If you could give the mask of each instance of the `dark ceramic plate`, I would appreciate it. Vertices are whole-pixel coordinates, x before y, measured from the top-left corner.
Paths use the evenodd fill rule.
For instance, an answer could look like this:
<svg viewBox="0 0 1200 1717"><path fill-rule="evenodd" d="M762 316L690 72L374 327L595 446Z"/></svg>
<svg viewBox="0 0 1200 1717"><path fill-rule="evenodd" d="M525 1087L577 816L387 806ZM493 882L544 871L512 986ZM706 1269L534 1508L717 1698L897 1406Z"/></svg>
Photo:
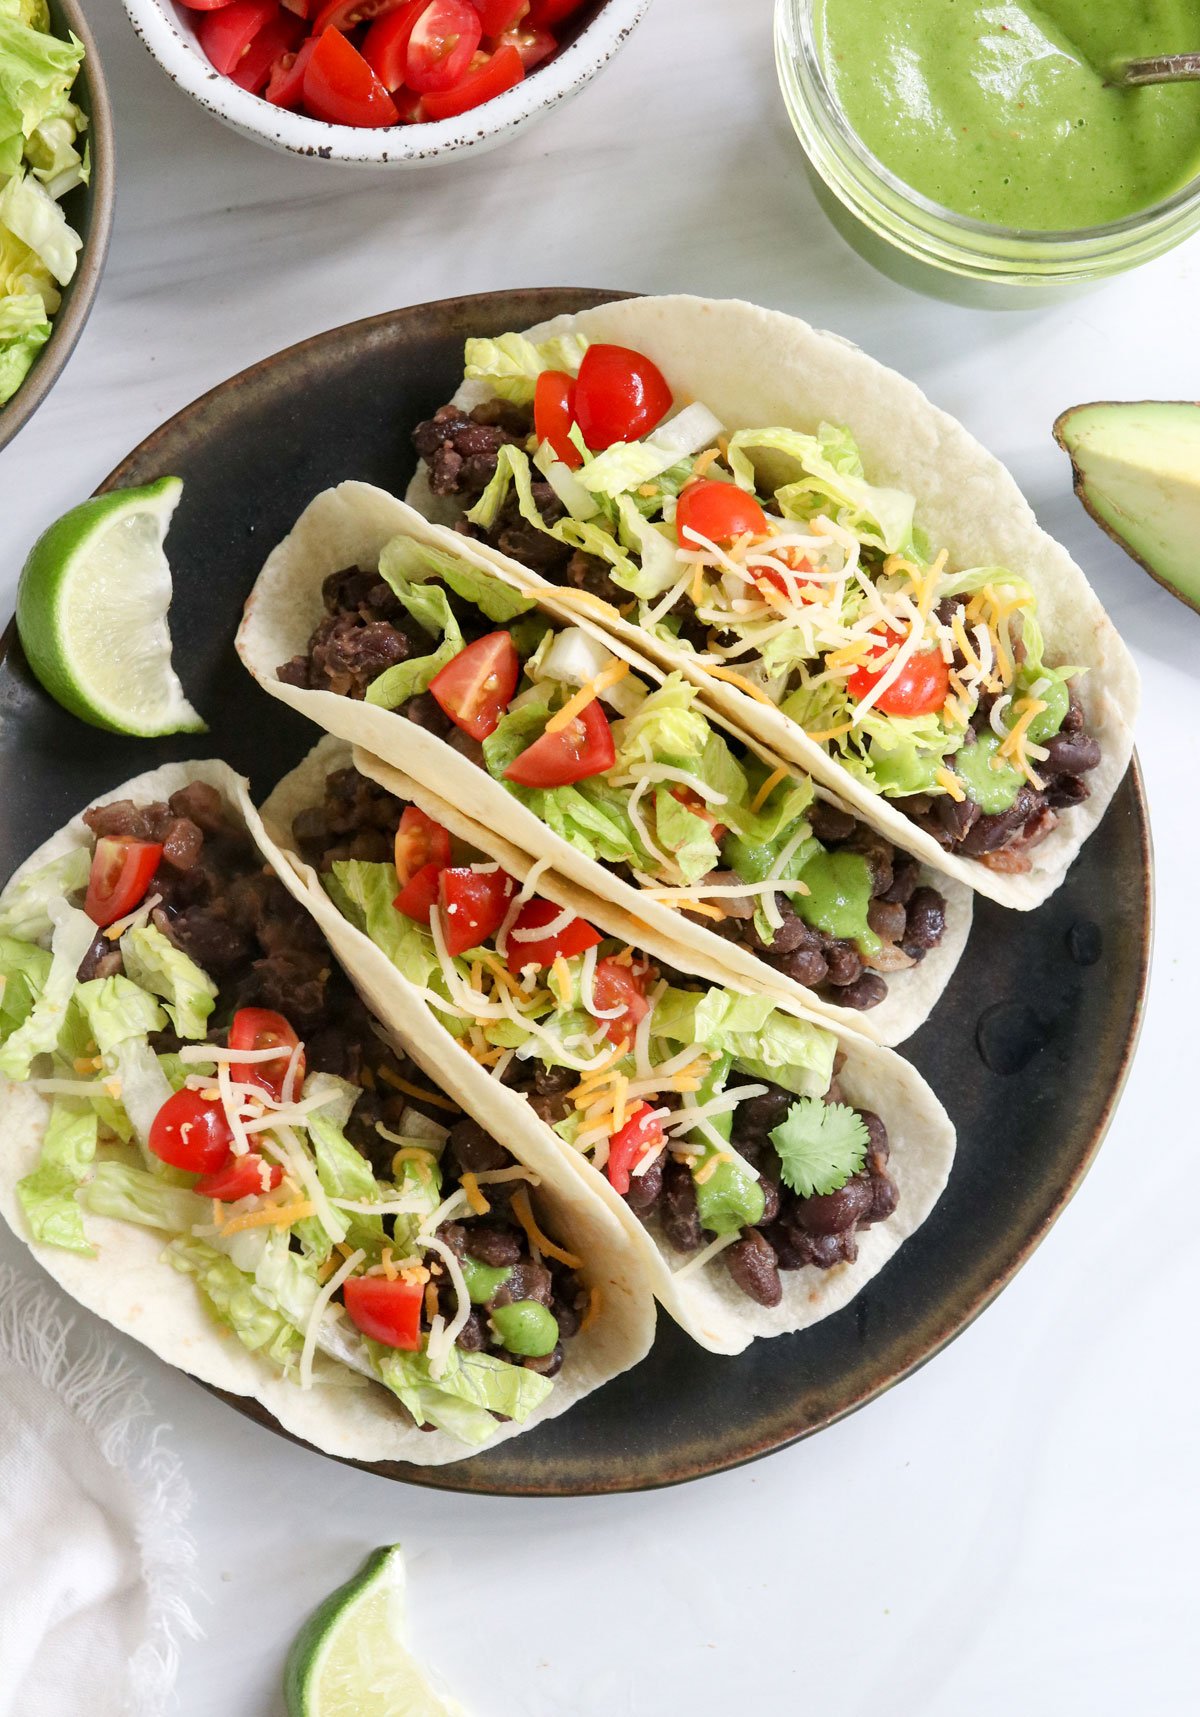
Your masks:
<svg viewBox="0 0 1200 1717"><path fill-rule="evenodd" d="M91 311L97 293L108 250L114 211L115 152L110 100L96 45L80 0L49 0L52 33L64 39L72 30L85 46L85 60L72 97L89 118L87 137L90 146L91 182L73 189L61 202L65 218L84 239L73 281L64 289L62 303L52 320L52 333L16 394L0 410L0 449L12 438L45 399L67 363Z"/></svg>
<svg viewBox="0 0 1200 1717"><path fill-rule="evenodd" d="M1151 859L1144 801L1136 765L1062 888L1037 913L1013 913L980 900L967 953L935 1016L910 1043L911 1057L947 1103L960 1134L951 1184L929 1220L847 1309L799 1335L759 1342L737 1359L708 1356L663 1319L654 1351L641 1365L544 1428L452 1468L381 1464L371 1470L408 1482L482 1493L547 1496L643 1489L714 1473L803 1438L863 1404L924 1362L967 1325L1022 1265L1074 1192L1102 1139L1125 1078L1140 1022L1150 947ZM315 741L314 729L256 688L237 662L232 643L242 603L266 554L316 492L346 477L364 478L402 493L412 469L409 429L451 395L460 375L463 337L518 328L610 295L550 291L505 293L412 308L320 335L227 382L162 427L115 472L105 487L138 484L174 472L187 481L169 541L177 589L173 616L176 656L190 697L212 722L211 736L158 742L127 741L79 725L33 684L11 629L0 671L0 877L91 796L169 758L218 754L248 774L260 797ZM278 1431L265 1409L229 1396L230 1405Z"/></svg>

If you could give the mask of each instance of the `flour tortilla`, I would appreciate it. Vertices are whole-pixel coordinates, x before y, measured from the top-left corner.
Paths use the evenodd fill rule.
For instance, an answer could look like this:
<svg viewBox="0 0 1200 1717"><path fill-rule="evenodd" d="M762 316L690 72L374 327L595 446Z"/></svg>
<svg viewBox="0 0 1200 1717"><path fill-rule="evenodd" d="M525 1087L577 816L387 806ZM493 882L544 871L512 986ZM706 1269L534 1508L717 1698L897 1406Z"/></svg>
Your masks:
<svg viewBox="0 0 1200 1717"><path fill-rule="evenodd" d="M714 963L745 987L799 1002L888 1046L903 1041L927 1019L958 963L970 930L973 897L967 886L927 874L921 880L936 883L946 900L946 931L940 945L917 966L888 975L888 997L876 1008L863 1013L829 1003L702 925L674 911L578 851L499 784L444 741L389 710L324 691L292 687L276 679L277 665L304 651L324 611L320 587L329 574L352 565L373 569L384 546L396 534L431 544L480 569L513 578L503 562L498 569L476 543L438 529L390 495L366 484L346 483L317 497L269 558L250 595L236 643L245 665L266 689L326 729L399 768L528 853L550 857L557 870L597 898L597 922L602 908L645 923L647 939L673 943L678 952ZM640 678L656 686L664 675L625 639L606 635L590 618L562 610L549 592L535 593L545 610L565 624L581 626L627 660ZM711 720L733 731L774 769L781 760L722 712L708 711ZM878 821L874 804L863 822Z"/></svg>
<svg viewBox="0 0 1200 1717"><path fill-rule="evenodd" d="M441 1465L479 1453L442 1431L418 1431L399 1402L385 1388L317 1355L312 1389L306 1392L243 1347L229 1330L209 1319L193 1280L162 1260L167 1237L158 1231L85 1213L85 1229L98 1254L92 1259L31 1241L15 1187L38 1163L50 1103L28 1085L0 1083L0 1213L48 1274L78 1302L170 1364L227 1393L255 1398L288 1433L331 1455L362 1461L403 1460L424 1466ZM501 1139L517 1158L541 1177L537 1197L545 1226L586 1261L582 1275L601 1290L596 1320L569 1342L566 1361L550 1396L523 1425L498 1423L489 1448L560 1414L595 1388L636 1364L652 1345L655 1317L646 1274L622 1226L596 1202L582 1199L559 1154L539 1137L515 1127ZM152 802L198 779L214 786L264 849L245 781L219 761L167 765L102 794L95 804L125 797ZM79 816L30 856L13 880L92 838ZM396 1046L407 1051L398 1019L386 1022ZM291 873L283 868L283 880L296 892ZM441 1070L430 1067L431 1078L442 1084Z"/></svg>
<svg viewBox="0 0 1200 1717"><path fill-rule="evenodd" d="M900 1192L899 1207L891 1218L861 1234L857 1261L824 1271L811 1267L781 1274L784 1298L776 1308L758 1306L735 1287L721 1259L677 1279L674 1273L689 1261L642 1225L589 1160L561 1141L518 1092L500 1084L451 1037L416 991L368 937L346 921L325 892L315 871L290 850L290 832L296 814L321 802L326 774L353 761L390 789L430 807L438 802L404 775L328 737L279 784L262 807L262 843L278 873L316 918L346 969L376 1012L400 1032L412 1055L483 1123L510 1140L519 1138L526 1158L533 1147L557 1150L579 1179L582 1198L613 1213L637 1250L647 1284L676 1322L702 1346L719 1353L738 1353L755 1338L801 1330L845 1306L926 1218L945 1186L954 1156L955 1132L947 1114L920 1075L897 1055L850 1032L838 1034L847 1058L839 1078L848 1102L878 1112L888 1129L892 1152L889 1165ZM454 831L496 859L523 882L535 861L443 803L438 805ZM588 913L593 903L569 880L549 870L537 879L537 893L573 911ZM668 957L708 982L739 989L716 965L675 946ZM812 1019L817 1017L797 1003L779 1003L791 1012Z"/></svg>
<svg viewBox="0 0 1200 1717"><path fill-rule="evenodd" d="M1092 796L1063 815L1053 833L1030 853L1033 869L1023 876L998 873L975 859L948 854L888 801L854 778L779 711L708 675L688 652L663 643L594 598L586 598L587 611L612 633L694 680L712 704L785 758L796 761L918 858L1006 906L1032 910L1057 889L1087 836L1097 827L1130 762L1139 696L1138 670L1079 566L1039 525L1009 472L955 420L931 404L915 385L836 335L814 329L802 320L739 301L717 301L684 295L613 302L536 327L528 333L535 342L569 332L634 348L654 359L677 396L702 400L729 430L783 426L813 433L822 421L850 429L860 448L868 480L915 496L917 520L935 546L948 552L950 570L997 565L1023 575L1034 589L1051 662L1085 667L1078 683L1089 730L1100 743L1103 761L1087 777ZM409 501L429 517L452 523L459 504L432 496L423 464L408 492ZM464 382L454 401L469 408L492 394L486 382ZM531 585L544 582L522 567L519 575ZM484 550L515 571L517 564Z"/></svg>

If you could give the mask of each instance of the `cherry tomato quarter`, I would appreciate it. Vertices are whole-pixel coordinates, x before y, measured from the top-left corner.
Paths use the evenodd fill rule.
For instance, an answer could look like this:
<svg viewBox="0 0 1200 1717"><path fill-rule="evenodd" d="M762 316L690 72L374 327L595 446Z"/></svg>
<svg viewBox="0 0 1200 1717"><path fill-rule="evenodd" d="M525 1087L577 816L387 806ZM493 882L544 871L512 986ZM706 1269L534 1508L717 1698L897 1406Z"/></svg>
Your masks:
<svg viewBox="0 0 1200 1717"><path fill-rule="evenodd" d="M443 868L438 879L438 902L441 927L448 954L453 957L490 940L500 929L516 887L512 877L502 870L480 871L471 867Z"/></svg>
<svg viewBox="0 0 1200 1717"><path fill-rule="evenodd" d="M269 1059L231 1063L230 1076L235 1083L255 1085L266 1091L278 1102L282 1097L284 1082L293 1052L299 1044L298 1036L284 1016L276 1011L254 1007L238 1009L229 1027L228 1042L231 1051L260 1051L278 1047L279 1056ZM301 1053L294 1083L295 1095L299 1093L304 1078L305 1060Z"/></svg>
<svg viewBox="0 0 1200 1717"><path fill-rule="evenodd" d="M575 384L572 376L560 371L543 371L538 377L535 386L534 413L535 432L539 442L549 442L557 458L574 470L583 464L582 454L568 435L575 418L574 402Z"/></svg>
<svg viewBox="0 0 1200 1717"><path fill-rule="evenodd" d="M598 1012L607 1013L619 1007L622 1011L614 1017L603 1021L606 1034L613 1044L631 1043L639 1023L649 1010L649 1004L638 977L629 966L619 962L614 958L606 958L597 962L593 983L593 998Z"/></svg>
<svg viewBox="0 0 1200 1717"><path fill-rule="evenodd" d="M281 9L275 0L232 0L231 4L205 14L197 25L197 36L201 46L215 68L225 75L232 74L258 33L273 19L278 17Z"/></svg>
<svg viewBox="0 0 1200 1717"><path fill-rule="evenodd" d="M736 484L709 479L699 479L688 484L678 496L675 524L678 542L686 548L696 548L696 542L687 533L692 531L714 543L727 545L747 534L755 537L765 535L768 528L767 517L757 500Z"/></svg>
<svg viewBox="0 0 1200 1717"><path fill-rule="evenodd" d="M428 4L428 0L406 0L399 10L393 10L379 17L371 25L363 42L362 53L384 86L393 94L404 85L408 46L414 25Z"/></svg>
<svg viewBox="0 0 1200 1717"><path fill-rule="evenodd" d="M394 899L393 904L396 909L413 921L428 925L432 908L438 901L439 879L443 867L431 862L414 873Z"/></svg>
<svg viewBox="0 0 1200 1717"><path fill-rule="evenodd" d="M464 0L431 0L414 24L408 44L404 82L407 87L423 94L450 90L465 76L482 38L483 30L479 13Z"/></svg>
<svg viewBox="0 0 1200 1717"><path fill-rule="evenodd" d="M397 877L402 889L418 871L430 865L440 869L449 864L451 855L451 839L449 831L414 805L407 805L401 816L394 843L394 854Z"/></svg>
<svg viewBox="0 0 1200 1717"><path fill-rule="evenodd" d="M597 343L586 349L576 383L575 414L588 448L598 452L617 442L634 441L650 433L663 419L672 406L673 396L660 370L649 358L629 348Z"/></svg>
<svg viewBox="0 0 1200 1717"><path fill-rule="evenodd" d="M547 788L570 784L607 771L615 763L615 747L610 727L598 700L593 700L566 727L553 732L545 732L514 760L504 772L505 778L525 787Z"/></svg>
<svg viewBox="0 0 1200 1717"><path fill-rule="evenodd" d="M520 663L515 646L508 632L496 631L470 644L443 667L430 683L429 690L446 715L464 732L481 741L494 732L514 694L520 673Z"/></svg>
<svg viewBox="0 0 1200 1717"><path fill-rule="evenodd" d="M258 1153L251 1151L239 1157L231 1154L223 1166L210 1173L201 1175L192 1189L202 1196L230 1203L275 1189L282 1182L283 1170L279 1164L268 1164Z"/></svg>
<svg viewBox="0 0 1200 1717"><path fill-rule="evenodd" d="M306 65L303 84L304 103L313 116L334 123L366 128L380 128L398 123L398 114L388 92L369 64L352 44L336 30L329 29L317 39L315 48Z"/></svg>
<svg viewBox="0 0 1200 1717"><path fill-rule="evenodd" d="M274 67L283 56L297 51L303 32L303 23L291 14L281 11L277 17L271 20L257 33L246 52L230 74L232 81L253 95L262 93L270 80Z"/></svg>
<svg viewBox="0 0 1200 1717"><path fill-rule="evenodd" d="M455 117L492 99L523 80L525 69L520 57L513 47L501 47L492 55L483 57L453 88L442 92L431 92L422 97L421 108L422 116L431 121Z"/></svg>
<svg viewBox="0 0 1200 1717"><path fill-rule="evenodd" d="M162 846L125 836L106 836L98 839L92 860L84 907L87 916L101 928L111 925L135 909L145 897L162 855Z"/></svg>
<svg viewBox="0 0 1200 1717"><path fill-rule="evenodd" d="M206 1097L201 1091L185 1087L170 1096L162 1105L151 1124L147 1146L156 1157L174 1167L193 1173L210 1174L223 1168L231 1154L232 1132L220 1100Z"/></svg>
<svg viewBox="0 0 1200 1717"><path fill-rule="evenodd" d="M632 1112L622 1127L610 1139L606 1170L610 1183L618 1194L624 1196L630 1189L632 1171L647 1153L663 1144L666 1136L649 1103L641 1102Z"/></svg>
<svg viewBox="0 0 1200 1717"><path fill-rule="evenodd" d="M942 709L949 691L949 667L938 648L913 653L904 665L895 681L875 700L874 707L886 714L904 718L922 716ZM860 701L869 694L894 664L889 662L875 668L872 663L887 647L881 643L879 649L855 670L848 682L851 695Z"/></svg>
<svg viewBox="0 0 1200 1717"><path fill-rule="evenodd" d="M409 1352L419 1351L421 1343L420 1320L425 1289L419 1284L401 1280L389 1281L386 1277L352 1276L345 1281L342 1290L346 1311L350 1319L361 1332L381 1345Z"/></svg>
<svg viewBox="0 0 1200 1717"><path fill-rule="evenodd" d="M533 965L540 969L550 966L559 954L569 959L602 942L601 934L583 918L574 915L561 930L541 936L530 935L562 918L564 909L542 898L533 898L523 906L508 934L506 954L509 973L518 977L525 967Z"/></svg>

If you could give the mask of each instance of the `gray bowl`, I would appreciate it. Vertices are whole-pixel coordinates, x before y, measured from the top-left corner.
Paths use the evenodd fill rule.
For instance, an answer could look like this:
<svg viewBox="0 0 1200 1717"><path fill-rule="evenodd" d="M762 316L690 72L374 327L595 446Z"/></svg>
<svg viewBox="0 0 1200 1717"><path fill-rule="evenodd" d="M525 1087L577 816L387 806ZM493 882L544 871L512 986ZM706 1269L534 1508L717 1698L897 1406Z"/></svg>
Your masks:
<svg viewBox="0 0 1200 1717"><path fill-rule="evenodd" d="M84 240L75 275L63 294L62 305L52 320L52 333L14 397L0 409L0 449L13 438L49 393L64 368L91 311L105 263L113 221L115 164L111 103L97 49L80 0L49 0L52 29L64 38L70 30L83 42L87 54L73 97L89 117L91 183L71 191L61 204L67 219Z"/></svg>

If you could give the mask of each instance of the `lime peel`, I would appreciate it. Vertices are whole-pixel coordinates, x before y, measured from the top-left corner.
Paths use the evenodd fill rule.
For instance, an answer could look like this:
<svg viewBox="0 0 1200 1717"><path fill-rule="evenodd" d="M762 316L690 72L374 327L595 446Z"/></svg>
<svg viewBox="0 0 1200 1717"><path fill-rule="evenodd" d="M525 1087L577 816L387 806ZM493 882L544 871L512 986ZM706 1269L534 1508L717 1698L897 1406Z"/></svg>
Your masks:
<svg viewBox="0 0 1200 1717"><path fill-rule="evenodd" d="M172 595L171 572L163 544L184 485L177 477L165 477L147 486L96 496L65 514L35 543L19 579L16 612L17 627L29 666L46 690L62 707L91 725L139 738L206 730L206 725L188 700L171 664L171 640L167 617Z"/></svg>
<svg viewBox="0 0 1200 1717"><path fill-rule="evenodd" d="M463 1717L461 1706L437 1693L405 1645L405 1569L399 1545L375 1550L356 1576L326 1599L301 1630L288 1655L283 1680L288 1717Z"/></svg>

